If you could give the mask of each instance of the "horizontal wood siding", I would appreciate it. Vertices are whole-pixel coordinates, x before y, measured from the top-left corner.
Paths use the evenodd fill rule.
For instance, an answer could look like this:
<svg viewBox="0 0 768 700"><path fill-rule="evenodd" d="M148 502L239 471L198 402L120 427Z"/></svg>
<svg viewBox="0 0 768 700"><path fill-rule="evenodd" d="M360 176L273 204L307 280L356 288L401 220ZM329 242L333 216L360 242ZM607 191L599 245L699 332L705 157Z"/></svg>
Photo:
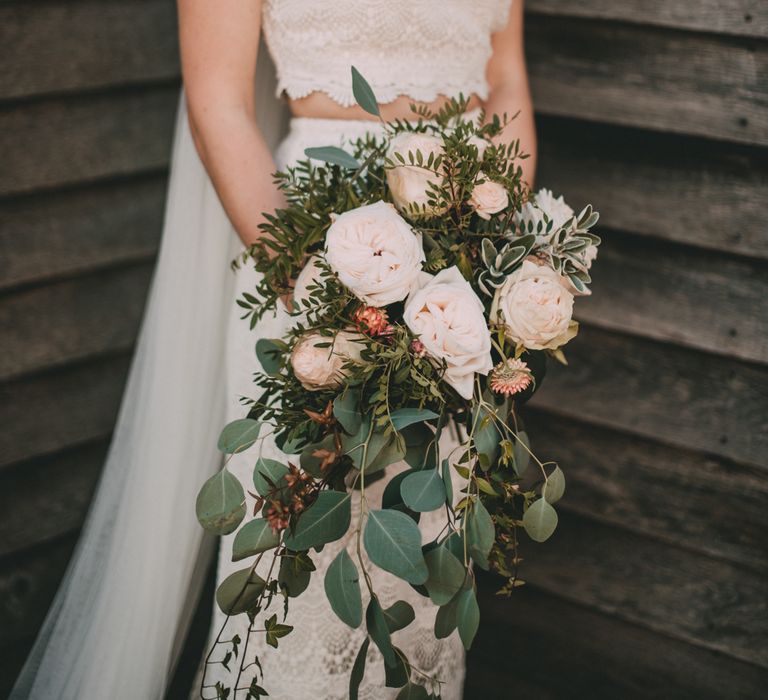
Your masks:
<svg viewBox="0 0 768 700"><path fill-rule="evenodd" d="M583 331L566 349L570 368L554 368L524 417L537 453L562 463L568 482L558 533L545 545L523 542L525 586L506 601L493 595L499 581L481 576L483 623L468 665L466 698L504 698L523 693L536 698L758 698L768 683L767 630L768 450L768 229L768 9L762 0L627 0L527 0L527 52L537 110L541 184L563 193L575 208L591 202L600 210L604 244L594 273L593 296L576 304ZM179 77L173 0L4 0L0 7L0 153L0 425L0 697L9 689L61 579L100 472L127 376L161 230Z"/></svg>

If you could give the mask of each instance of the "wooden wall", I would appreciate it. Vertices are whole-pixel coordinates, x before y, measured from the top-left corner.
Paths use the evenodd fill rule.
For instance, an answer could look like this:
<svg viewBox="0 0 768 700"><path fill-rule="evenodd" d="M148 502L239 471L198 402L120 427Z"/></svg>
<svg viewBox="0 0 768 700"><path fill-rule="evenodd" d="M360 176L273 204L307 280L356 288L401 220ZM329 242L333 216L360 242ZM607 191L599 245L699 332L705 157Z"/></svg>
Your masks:
<svg viewBox="0 0 768 700"><path fill-rule="evenodd" d="M768 366L768 234L765 213L768 208L768 7L763 0L528 0L527 47L539 120L542 182L566 193L575 206L592 201L602 212L604 241L591 299L578 304L584 332L568 349L572 368L552 375L527 416L535 447L562 462L569 480L559 533L546 545L527 545L526 586L510 602L493 597L494 582L485 580L484 624L470 662L466 698L507 698L525 690L534 698L608 697L753 698L768 684L767 540L768 530ZM174 8L170 0L0 0L0 425L0 697L9 688L49 604L76 538L109 440L160 232L170 142L179 84Z"/></svg>

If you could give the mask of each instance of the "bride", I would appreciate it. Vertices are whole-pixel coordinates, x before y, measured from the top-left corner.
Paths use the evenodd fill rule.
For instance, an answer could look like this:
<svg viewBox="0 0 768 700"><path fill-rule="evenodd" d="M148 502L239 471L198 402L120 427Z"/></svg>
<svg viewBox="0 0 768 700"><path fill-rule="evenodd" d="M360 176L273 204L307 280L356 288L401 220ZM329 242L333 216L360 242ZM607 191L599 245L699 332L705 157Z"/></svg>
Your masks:
<svg viewBox="0 0 768 700"><path fill-rule="evenodd" d="M306 147L342 144L381 126L353 102L349 67L354 64L372 85L385 120L414 117L409 105L415 101L437 109L448 96L470 95L468 110L484 107L488 114L519 114L502 135L505 140L521 139L522 150L533 156L523 162L524 177L530 184L535 171L535 134L522 45L523 0L178 0L184 91L180 104L162 246L148 305L110 453L76 553L11 699L150 700L163 697L196 604L210 548L194 518L194 498L202 482L221 465L214 446L223 423L246 413L237 398L250 395L250 375L257 369L254 348L257 337L281 337L291 319L284 311L260 322L252 333L239 317L233 300L255 283L252 270L229 271L229 261L261 236L262 213L283 205L270 173L302 158ZM344 626L329 610L322 587L323 569L334 556L323 550L308 590L291 607L292 634L260 656L270 699L347 698L349 673L364 633ZM400 632L397 641L420 670L441 683L433 688L446 700L462 697L464 653L458 638L433 639L434 610L404 582L381 572L377 587L385 598L408 600L418 612L416 622ZM360 692L361 698L393 698L398 691L385 688L381 664L369 664ZM231 686L232 679L221 664L206 664L203 698L216 697L216 680ZM228 541L221 547L219 578L231 572ZM230 470L244 474L252 467L253 456L246 452ZM233 618L229 636L247 634L245 624ZM262 33L270 55L258 50ZM222 620L216 615L211 641ZM291 118L282 117L286 102Z"/></svg>

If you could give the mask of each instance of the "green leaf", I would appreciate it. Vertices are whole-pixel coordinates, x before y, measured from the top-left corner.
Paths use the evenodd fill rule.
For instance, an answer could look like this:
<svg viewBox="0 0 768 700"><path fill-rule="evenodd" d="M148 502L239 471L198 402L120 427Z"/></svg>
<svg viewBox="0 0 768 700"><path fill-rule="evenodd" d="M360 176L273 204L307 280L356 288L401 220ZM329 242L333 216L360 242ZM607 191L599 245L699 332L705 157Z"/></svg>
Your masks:
<svg viewBox="0 0 768 700"><path fill-rule="evenodd" d="M397 433L392 433L373 459L366 459L365 474L372 474L385 468L390 465L400 461L404 458L406 451L404 439ZM378 434L374 433L374 437Z"/></svg>
<svg viewBox="0 0 768 700"><path fill-rule="evenodd" d="M486 457L488 465L493 464L499 456L499 445L501 441L501 436L495 425L494 420L486 409L478 405L475 410L474 415L475 425L474 442L478 453Z"/></svg>
<svg viewBox="0 0 768 700"><path fill-rule="evenodd" d="M359 161L350 154L341 148L334 146L305 148L304 153L307 157L337 165L349 169L356 169L360 167Z"/></svg>
<svg viewBox="0 0 768 700"><path fill-rule="evenodd" d="M403 501L408 507L417 512L425 512L435 510L443 505L446 499L445 485L439 473L433 469L411 473L403 481L401 485L401 494Z"/></svg>
<svg viewBox="0 0 768 700"><path fill-rule="evenodd" d="M398 601L388 608L383 610L384 615L389 632L392 634L408 626L415 618L415 613L413 607L405 601Z"/></svg>
<svg viewBox="0 0 768 700"><path fill-rule="evenodd" d="M426 581L428 573L421 549L421 534L417 525L406 514L393 510L371 510L369 514L364 533L365 548L372 562L381 568L413 584L422 584Z"/></svg>
<svg viewBox="0 0 768 700"><path fill-rule="evenodd" d="M366 637L358 652L354 662L350 677L349 694L349 700L358 700L359 686L362 681L364 676L367 654L370 643L370 638Z"/></svg>
<svg viewBox="0 0 768 700"><path fill-rule="evenodd" d="M196 514L199 522L205 530L217 535L224 535L229 534L235 530L243 519L246 512L244 490L238 479L225 468L207 480L201 489L196 500Z"/></svg>
<svg viewBox="0 0 768 700"><path fill-rule="evenodd" d="M333 402L333 412L334 416L346 432L353 436L360 429L362 418L360 413L357 395L352 390L347 390L346 392L337 396Z"/></svg>
<svg viewBox="0 0 768 700"><path fill-rule="evenodd" d="M353 95L359 106L365 111L375 116L380 116L380 110L374 92L369 84L356 68L352 65L351 70Z"/></svg>
<svg viewBox="0 0 768 700"><path fill-rule="evenodd" d="M415 408L403 408L392 412L390 418L396 430L400 430L410 425L438 418L439 416L431 410Z"/></svg>
<svg viewBox="0 0 768 700"><path fill-rule="evenodd" d="M288 635L293 630L293 626L277 623L277 614L274 614L265 621L266 643L274 648L278 648L278 640L283 637Z"/></svg>
<svg viewBox="0 0 768 700"><path fill-rule="evenodd" d="M475 502L468 516L467 531L467 542L468 550L472 558L481 568L488 570L488 556L495 541L495 528L491 517L484 505L478 498Z"/></svg>
<svg viewBox="0 0 768 700"><path fill-rule="evenodd" d="M287 551L281 557L281 561L278 576L278 582L281 587L289 597L297 597L303 593L309 585L311 577L311 572L315 570L314 565L308 555L304 552L295 552Z"/></svg>
<svg viewBox="0 0 768 700"><path fill-rule="evenodd" d="M543 542L547 540L553 533L557 527L558 519L557 513L553 507L547 502L545 498L540 498L528 507L523 517L523 525L526 532L534 541Z"/></svg>
<svg viewBox="0 0 768 700"><path fill-rule="evenodd" d="M459 595L455 595L447 604L440 607L436 615L434 629L435 635L437 639L443 639L449 637L457 627L457 616Z"/></svg>
<svg viewBox="0 0 768 700"><path fill-rule="evenodd" d="M448 459L443 459L441 467L441 474L445 490L445 501L450 507L453 503L453 489L451 469Z"/></svg>
<svg viewBox="0 0 768 700"><path fill-rule="evenodd" d="M405 461L412 467L416 469L424 469L427 452L435 435L425 423L416 423L405 428L401 431L401 435L405 438L406 448ZM430 449L430 456L435 456L435 449Z"/></svg>
<svg viewBox="0 0 768 700"><path fill-rule="evenodd" d="M469 650L479 627L480 613L474 590L471 587L462 591L457 597L457 624L460 637L465 649Z"/></svg>
<svg viewBox="0 0 768 700"><path fill-rule="evenodd" d="M249 610L255 606L261 594L264 590L266 583L250 567L231 574L220 584L216 592L216 602L221 611L227 615L233 615L240 614Z"/></svg>
<svg viewBox="0 0 768 700"><path fill-rule="evenodd" d="M274 485L278 485L285 475L289 473L288 467L273 459L260 457L257 461L254 469L253 478L254 486L258 494L262 496L266 496L270 489L269 480Z"/></svg>
<svg viewBox="0 0 768 700"><path fill-rule="evenodd" d="M446 546L440 546L426 553L425 559L429 574L425 586L429 594L430 599L437 605L441 606L447 604L461 588L466 577L466 573L463 565Z"/></svg>
<svg viewBox="0 0 768 700"><path fill-rule="evenodd" d="M429 700L429 695L424 687L413 683L409 683L400 691L396 697L396 700Z"/></svg>
<svg viewBox="0 0 768 700"><path fill-rule="evenodd" d="M390 441L391 435L386 435L382 432L371 432L371 423L369 418L365 417L361 422L359 430L352 436L342 435L342 444L344 452L350 456L355 466L361 470L369 468L375 461L381 451Z"/></svg>
<svg viewBox="0 0 768 700"><path fill-rule="evenodd" d="M385 686L389 688L399 688L405 685L409 682L410 674L410 664L402 651L396 647L394 647L396 661L394 666L390 667L385 664Z"/></svg>
<svg viewBox="0 0 768 700"><path fill-rule="evenodd" d="M262 518L256 518L245 524L237 533L234 540L232 561L239 561L246 558L277 547L281 536L271 528L266 520Z"/></svg>
<svg viewBox="0 0 768 700"><path fill-rule="evenodd" d="M284 541L285 546L293 550L304 550L314 547L318 547L338 539L346 533L349 527L351 519L351 498L349 494L336 491L321 491L317 499L299 518L294 532L286 537Z"/></svg>
<svg viewBox="0 0 768 700"><path fill-rule="evenodd" d="M525 431L519 431L516 435L514 450L515 469L520 476L528 467L530 460L530 445L528 436Z"/></svg>
<svg viewBox="0 0 768 700"><path fill-rule="evenodd" d="M368 633L381 652L387 666L394 666L396 662L395 652L391 642L390 634L378 599L374 594L371 598L366 611L366 624Z"/></svg>
<svg viewBox="0 0 768 700"><path fill-rule="evenodd" d="M265 373L272 376L276 375L280 372L282 360L282 356L287 352L288 347L283 341L274 339L260 338L256 344L256 355Z"/></svg>
<svg viewBox="0 0 768 700"><path fill-rule="evenodd" d="M324 580L325 592L333 610L343 622L353 628L359 627L362 622L362 603L358 571L346 548L342 548L328 568Z"/></svg>
<svg viewBox="0 0 768 700"><path fill-rule="evenodd" d="M225 426L220 435L218 442L218 449L222 452L229 454L242 452L252 446L258 438L261 425L258 421L248 418L235 420Z"/></svg>
<svg viewBox="0 0 768 700"><path fill-rule="evenodd" d="M307 472L316 478L321 479L326 476L324 471L321 467L323 456L315 456L315 451L322 451L335 452L336 448L335 441L335 437L332 433L323 438L321 442L311 444L305 447L300 456L300 464L303 470Z"/></svg>
<svg viewBox="0 0 768 700"><path fill-rule="evenodd" d="M564 494L566 484L564 474L560 468L556 466L552 473L548 477L542 489L542 495L549 504L553 504L560 500Z"/></svg>

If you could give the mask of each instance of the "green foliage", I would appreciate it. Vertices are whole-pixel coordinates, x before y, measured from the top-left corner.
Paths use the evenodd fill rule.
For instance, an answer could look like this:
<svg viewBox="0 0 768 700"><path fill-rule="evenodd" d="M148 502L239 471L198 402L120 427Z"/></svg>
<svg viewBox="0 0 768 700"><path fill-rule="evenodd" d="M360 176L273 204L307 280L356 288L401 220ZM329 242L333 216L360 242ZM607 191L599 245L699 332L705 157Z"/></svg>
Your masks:
<svg viewBox="0 0 768 700"><path fill-rule="evenodd" d="M226 425L219 438L218 445L218 449L225 453L236 453L244 451L253 445L258 438L260 429L260 422L249 418L232 421Z"/></svg>
<svg viewBox="0 0 768 700"><path fill-rule="evenodd" d="M390 417L390 421L394 429L399 431L406 427L416 423L432 420L439 418L438 414L428 409L410 408L402 408L391 412Z"/></svg>
<svg viewBox="0 0 768 700"><path fill-rule="evenodd" d="M474 589L470 587L460 592L458 596L456 612L457 620L457 625L460 637L465 649L469 650L471 646L478 629L480 620L480 612Z"/></svg>
<svg viewBox="0 0 768 700"><path fill-rule="evenodd" d="M272 530L267 521L261 518L257 518L246 523L237 533L234 540L232 561L236 562L246 558L274 548L278 546L280 539L280 534Z"/></svg>
<svg viewBox="0 0 768 700"><path fill-rule="evenodd" d="M428 572L421 549L421 534L416 524L405 514L392 510L371 510L364 531L364 541L366 550L372 562L381 568L413 584L423 584L427 580Z"/></svg>
<svg viewBox="0 0 768 700"><path fill-rule="evenodd" d="M429 574L425 586L433 603L439 606L447 604L461 588L467 575L464 566L446 546L439 546L426 553L425 560Z"/></svg>
<svg viewBox="0 0 768 700"><path fill-rule="evenodd" d="M349 700L358 700L358 693L360 684L363 680L368 649L370 645L370 637L366 638L361 646L355 659L350 677L349 694Z"/></svg>
<svg viewBox="0 0 768 700"><path fill-rule="evenodd" d="M523 526L526 532L534 541L543 542L547 540L554 532L557 526L558 521L558 517L554 508L549 504L545 498L540 498L528 506L523 517Z"/></svg>
<svg viewBox="0 0 768 700"><path fill-rule="evenodd" d="M391 606L383 610L384 615L388 630L392 634L408 626L415 618L415 613L413 607L405 601L397 601Z"/></svg>
<svg viewBox="0 0 768 700"><path fill-rule="evenodd" d="M349 494L333 491L323 491L318 494L317 500L300 517L293 533L288 535L284 541L286 547L295 550L304 550L314 547L319 547L342 537L348 530L351 519L351 498Z"/></svg>
<svg viewBox="0 0 768 700"><path fill-rule="evenodd" d="M277 623L277 614L274 614L265 621L265 640L268 645L274 648L278 648L279 639L287 635L293 630L293 626Z"/></svg>
<svg viewBox="0 0 768 700"><path fill-rule="evenodd" d="M258 494L265 496L276 486L281 482L288 473L288 467L273 459L260 457L255 464L253 475L253 480L254 486Z"/></svg>
<svg viewBox="0 0 768 700"><path fill-rule="evenodd" d="M358 571L346 549L342 548L327 570L324 581L324 586L326 595L334 612L343 622L353 628L359 627L362 621L362 602Z"/></svg>
<svg viewBox="0 0 768 700"><path fill-rule="evenodd" d="M411 670L410 664L402 651L394 646L395 656L395 665L391 667L385 664L385 686L391 688L398 688L406 685L409 681Z"/></svg>
<svg viewBox="0 0 768 700"><path fill-rule="evenodd" d="M265 373L272 375L277 375L281 370L283 363L283 359L288 347L284 341L264 338L259 338L256 344L256 351L257 357Z"/></svg>
<svg viewBox="0 0 768 700"><path fill-rule="evenodd" d="M491 517L481 500L477 499L466 517L468 518L466 531L468 551L473 560L482 568L487 570L489 568L488 557L495 540L495 528Z"/></svg>
<svg viewBox="0 0 768 700"><path fill-rule="evenodd" d="M360 163L356 158L339 147L330 146L325 147L307 148L303 151L308 158L322 161L345 168L356 169L360 167Z"/></svg>
<svg viewBox="0 0 768 700"><path fill-rule="evenodd" d="M557 466L549 475L542 488L542 496L549 504L553 504L560 500L564 494L566 486L565 477L561 469Z"/></svg>
<svg viewBox="0 0 768 700"><path fill-rule="evenodd" d="M234 615L252 611L266 587L266 582L249 567L229 575L219 586L216 592L216 602L221 611L227 615Z"/></svg>
<svg viewBox="0 0 768 700"><path fill-rule="evenodd" d="M380 116L380 110L374 93L371 87L367 81L353 65L351 69L353 95L359 106L367 112L375 116Z"/></svg>
<svg viewBox="0 0 768 700"><path fill-rule="evenodd" d="M438 470L430 469L429 470L417 471L410 474L402 481L400 488L401 495L404 503L411 509L418 512L425 512L435 510L445 504L446 496L445 485Z"/></svg>
<svg viewBox="0 0 768 700"><path fill-rule="evenodd" d="M245 516L244 491L238 479L224 467L216 474L208 479L201 489L196 500L196 514L199 522L206 531L216 535L224 535L229 534L235 530Z"/></svg>
<svg viewBox="0 0 768 700"><path fill-rule="evenodd" d="M380 604L377 597L373 595L370 600L366 612L366 623L368 634L381 652L387 666L393 667L396 663L396 656L391 641L390 633Z"/></svg>
<svg viewBox="0 0 768 700"><path fill-rule="evenodd" d="M306 552L297 552L286 550L280 558L280 566L278 576L278 583L280 587L288 597L296 597L302 594L308 586L311 578L311 572L315 570L314 564Z"/></svg>

